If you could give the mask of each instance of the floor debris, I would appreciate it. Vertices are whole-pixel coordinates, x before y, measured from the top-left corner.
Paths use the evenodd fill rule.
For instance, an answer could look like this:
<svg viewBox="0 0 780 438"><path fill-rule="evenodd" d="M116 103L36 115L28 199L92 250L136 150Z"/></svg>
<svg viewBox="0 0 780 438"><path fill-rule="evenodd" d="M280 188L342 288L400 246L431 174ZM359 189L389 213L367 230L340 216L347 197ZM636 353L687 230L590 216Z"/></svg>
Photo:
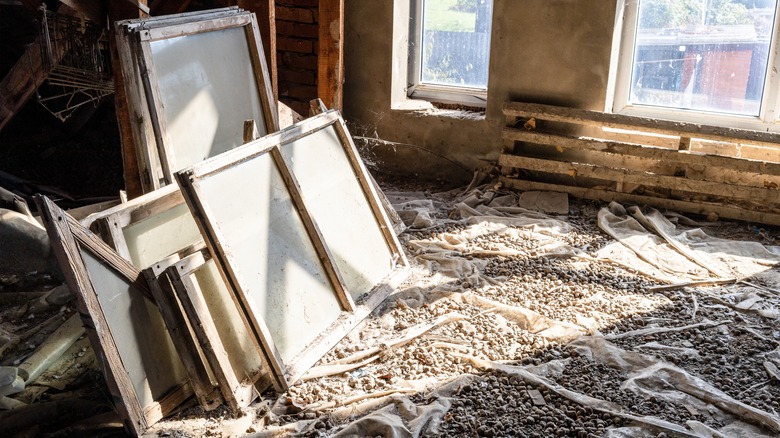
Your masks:
<svg viewBox="0 0 780 438"><path fill-rule="evenodd" d="M419 190L387 190L388 199L400 209L425 214L431 221L412 225L400 237L414 266L413 276L308 372L305 378L282 394L268 392L236 418L220 409L207 413L198 407L188 408L152 427L151 436L332 436L604 436L771 437L780 433L780 314L778 255L772 233L755 234L745 224L724 222L706 225L645 209L641 214L664 226L666 238L641 225L638 209L616 208L573 199L565 219L520 208L516 193L499 191L488 185L468 195L457 190L432 194ZM608 224L622 240L616 240L599 227L599 219L611 215ZM31 407L47 401L59 390L51 388ZM477 199L471 206L460 203L465 198ZM40 302L45 295L38 294L29 303ZM19 331L6 325L2 326L12 335Z"/></svg>

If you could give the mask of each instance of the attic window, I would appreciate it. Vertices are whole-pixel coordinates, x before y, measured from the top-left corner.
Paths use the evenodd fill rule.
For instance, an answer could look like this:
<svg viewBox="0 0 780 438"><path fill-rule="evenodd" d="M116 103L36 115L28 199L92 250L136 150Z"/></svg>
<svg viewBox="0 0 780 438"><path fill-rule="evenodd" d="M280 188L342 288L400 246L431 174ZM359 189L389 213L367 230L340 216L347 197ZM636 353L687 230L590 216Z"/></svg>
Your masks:
<svg viewBox="0 0 780 438"><path fill-rule="evenodd" d="M777 42L777 0L623 0L620 6L623 22L615 79L613 111L650 117L696 122L706 117L707 123L760 130L778 119L780 83L772 71L778 67L778 58L771 49Z"/></svg>
<svg viewBox="0 0 780 438"><path fill-rule="evenodd" d="M410 27L409 73L407 93L409 97L444 103L461 104L479 107L485 107L488 79L488 68L493 0L413 0Z"/></svg>

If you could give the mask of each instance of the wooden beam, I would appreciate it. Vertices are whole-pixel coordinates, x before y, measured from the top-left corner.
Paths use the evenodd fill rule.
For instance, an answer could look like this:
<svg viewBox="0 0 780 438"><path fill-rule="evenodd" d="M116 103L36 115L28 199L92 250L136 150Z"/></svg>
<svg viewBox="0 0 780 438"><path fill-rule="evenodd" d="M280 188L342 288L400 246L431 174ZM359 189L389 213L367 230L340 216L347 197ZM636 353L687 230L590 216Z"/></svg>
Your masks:
<svg viewBox="0 0 780 438"><path fill-rule="evenodd" d="M544 133L536 131L528 131L515 128L505 128L503 132L503 139L511 141L521 141L552 146L567 149L597 151L614 154L631 156L684 164L723 167L736 171L766 175L780 176L780 163L771 162L708 154L691 151L682 151L674 149L598 139L577 137L558 134Z"/></svg>
<svg viewBox="0 0 780 438"><path fill-rule="evenodd" d="M696 193L759 203L763 205L776 205L780 200L780 190L746 186L699 180L682 177L654 174L624 169L612 168L587 164L565 162L508 155L500 155L499 165L504 166L568 176L575 180L579 178L588 178L606 180L611 182L637 184L652 187Z"/></svg>
<svg viewBox="0 0 780 438"><path fill-rule="evenodd" d="M695 202L658 198L649 196L621 193L608 190L526 181L501 176L500 180L506 187L517 190L526 191L550 191L566 193L579 198L609 202L614 201L639 205L647 205L660 208L697 214L705 216L714 213L723 218L775 225L780 225L780 214L750 210L718 204L703 202Z"/></svg>
<svg viewBox="0 0 780 438"><path fill-rule="evenodd" d="M105 24L107 11L103 2L95 0L58 0L72 9L77 13L73 15L82 15L93 22L102 26Z"/></svg>
<svg viewBox="0 0 780 438"><path fill-rule="evenodd" d="M344 76L343 71L344 10L344 0L319 0L319 41L317 86L318 96L328 108L342 110L342 105Z"/></svg>
<svg viewBox="0 0 780 438"><path fill-rule="evenodd" d="M42 56L42 48L44 44L42 37L38 36L32 43L27 46L25 51L17 62L0 82L0 131L17 114L47 78L47 74L44 70L44 60ZM55 45L56 50L52 52L53 60L57 64L65 54L65 45ZM57 11L59 13L73 14L71 7L61 4ZM37 2L38 6L42 2Z"/></svg>
<svg viewBox="0 0 780 438"><path fill-rule="evenodd" d="M734 128L727 128L682 122L678 122L617 114L604 113L595 111L547 105L512 102L504 103L503 110L504 114L508 116L527 118L532 117L542 120L579 124L583 125L652 132L658 134L689 137L719 141L741 142L780 148L780 133L776 133Z"/></svg>
<svg viewBox="0 0 780 438"><path fill-rule="evenodd" d="M36 11L38 10L43 2L42 0L20 0L20 3L29 9L29 10Z"/></svg>

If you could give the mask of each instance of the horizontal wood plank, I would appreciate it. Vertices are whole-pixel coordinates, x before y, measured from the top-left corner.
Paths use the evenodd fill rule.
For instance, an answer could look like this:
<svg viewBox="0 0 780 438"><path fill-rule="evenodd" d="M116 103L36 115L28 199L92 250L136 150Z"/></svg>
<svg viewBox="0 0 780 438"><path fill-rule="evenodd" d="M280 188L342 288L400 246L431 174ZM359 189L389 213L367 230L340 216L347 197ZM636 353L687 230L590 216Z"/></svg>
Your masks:
<svg viewBox="0 0 780 438"><path fill-rule="evenodd" d="M780 190L745 186L696 180L684 177L661 175L624 169L604 167L587 164L566 162L523 157L505 154L500 157L499 162L501 166L565 175L574 178L589 178L642 185L701 194L744 200L768 205L780 203Z"/></svg>
<svg viewBox="0 0 780 438"><path fill-rule="evenodd" d="M699 124L607 113L596 111L539 104L509 102L504 104L503 111L505 115L526 118L533 117L542 120L579 124L591 126L647 131L658 134L689 137L720 141L743 142L774 147L780 147L780 133L776 133L734 128L728 128Z"/></svg>
<svg viewBox="0 0 780 438"><path fill-rule="evenodd" d="M682 151L674 149L613 141L523 130L514 128L505 128L503 132L504 139L548 145L565 149L585 150L633 156L684 164L690 164L723 167L736 171L766 175L780 176L780 163L770 162L733 157L700 153L692 151Z"/></svg>
<svg viewBox="0 0 780 438"><path fill-rule="evenodd" d="M706 216L713 212L722 218L776 225L780 225L780 214L744 209L737 207L705 202L694 202L623 193L608 190L528 181L505 177L499 178L505 187L523 191L550 191L566 193L579 198L608 202L614 201L639 205L648 205L653 207L697 214Z"/></svg>

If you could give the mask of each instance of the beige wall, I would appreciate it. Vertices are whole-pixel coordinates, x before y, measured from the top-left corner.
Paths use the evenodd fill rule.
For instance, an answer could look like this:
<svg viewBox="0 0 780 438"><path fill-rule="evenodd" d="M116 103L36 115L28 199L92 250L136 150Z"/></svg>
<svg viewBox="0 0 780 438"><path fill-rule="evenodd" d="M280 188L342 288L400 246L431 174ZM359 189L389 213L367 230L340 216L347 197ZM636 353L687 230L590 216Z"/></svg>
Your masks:
<svg viewBox="0 0 780 438"><path fill-rule="evenodd" d="M496 160L500 151L501 109L503 102L511 100L566 105L581 108L603 110L606 95L616 2L607 0L495 0L486 116L475 120L459 118L451 112L427 110L399 110L391 108L399 102L391 100L392 70L399 67L393 63L394 21L404 23L408 12L394 5L409 0L345 0L345 80L344 113L353 135L375 137L400 145L373 145L369 152L386 170L436 177L469 180L471 170L483 160ZM396 32L395 45L401 43Z"/></svg>

